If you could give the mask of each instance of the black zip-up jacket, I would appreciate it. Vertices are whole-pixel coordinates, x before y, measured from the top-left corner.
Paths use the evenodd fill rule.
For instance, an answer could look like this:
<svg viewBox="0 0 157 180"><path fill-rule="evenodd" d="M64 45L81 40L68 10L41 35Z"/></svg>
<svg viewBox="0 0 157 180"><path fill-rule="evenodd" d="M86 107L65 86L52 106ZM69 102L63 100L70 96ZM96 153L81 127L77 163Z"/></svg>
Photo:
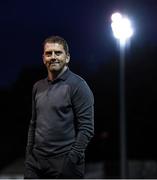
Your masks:
<svg viewBox="0 0 157 180"><path fill-rule="evenodd" d="M29 127L27 147L26 150L26 156L33 151L37 152L41 155L46 156L54 156L63 153L70 152L74 152L80 154L84 153L88 143L94 134L94 100L93 95L89 87L85 81L79 76L70 71L69 68L60 76L53 81L50 81L46 78L39 81L33 86L32 99L32 116Z"/></svg>

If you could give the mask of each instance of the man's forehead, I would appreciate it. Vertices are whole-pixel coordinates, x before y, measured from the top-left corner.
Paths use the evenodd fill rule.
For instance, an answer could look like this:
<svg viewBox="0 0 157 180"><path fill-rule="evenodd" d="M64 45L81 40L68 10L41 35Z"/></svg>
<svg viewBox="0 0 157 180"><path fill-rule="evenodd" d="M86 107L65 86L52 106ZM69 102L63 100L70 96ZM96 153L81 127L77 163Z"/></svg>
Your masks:
<svg viewBox="0 0 157 180"><path fill-rule="evenodd" d="M56 42L52 43L46 43L44 47L45 50L52 49L57 49L64 50L63 45L59 43L54 43Z"/></svg>

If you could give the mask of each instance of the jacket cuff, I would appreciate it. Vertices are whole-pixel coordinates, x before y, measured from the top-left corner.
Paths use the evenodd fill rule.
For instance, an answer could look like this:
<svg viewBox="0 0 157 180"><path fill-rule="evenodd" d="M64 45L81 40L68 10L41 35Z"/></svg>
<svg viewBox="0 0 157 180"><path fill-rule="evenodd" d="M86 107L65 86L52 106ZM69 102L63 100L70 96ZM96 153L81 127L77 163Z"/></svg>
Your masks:
<svg viewBox="0 0 157 180"><path fill-rule="evenodd" d="M72 148L69 154L69 157L72 162L78 164L83 160L84 160L85 156L85 153L84 152L80 152L73 149Z"/></svg>

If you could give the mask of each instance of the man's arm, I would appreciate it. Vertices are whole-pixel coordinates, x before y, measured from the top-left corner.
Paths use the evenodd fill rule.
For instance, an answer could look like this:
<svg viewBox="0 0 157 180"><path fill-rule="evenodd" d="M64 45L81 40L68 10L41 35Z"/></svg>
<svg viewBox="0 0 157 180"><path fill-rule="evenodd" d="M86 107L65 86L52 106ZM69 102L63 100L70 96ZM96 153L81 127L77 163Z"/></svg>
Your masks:
<svg viewBox="0 0 157 180"><path fill-rule="evenodd" d="M93 136L94 134L94 98L92 93L90 89L85 81L81 81L81 82L78 86L74 91L72 96L72 100L73 108L76 120L76 127L77 131L76 140L72 147L72 149L70 153L71 155L73 154L77 154L78 156L84 154L84 152L89 142Z"/></svg>
<svg viewBox="0 0 157 180"><path fill-rule="evenodd" d="M35 86L33 86L32 95L32 114L29 126L28 135L27 142L26 153L26 157L31 153L33 146L34 142L35 130L35 121L36 117L35 104L35 93L36 89L35 91Z"/></svg>

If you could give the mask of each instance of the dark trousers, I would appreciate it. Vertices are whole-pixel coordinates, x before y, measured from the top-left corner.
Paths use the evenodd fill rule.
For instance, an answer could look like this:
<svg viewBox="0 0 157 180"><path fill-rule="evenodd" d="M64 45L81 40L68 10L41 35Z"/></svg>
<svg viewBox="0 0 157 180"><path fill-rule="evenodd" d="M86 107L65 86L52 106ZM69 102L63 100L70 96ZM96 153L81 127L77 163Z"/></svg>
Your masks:
<svg viewBox="0 0 157 180"><path fill-rule="evenodd" d="M26 159L25 164L24 180L25 179L68 179L82 179L84 175L84 161L77 163L73 163L71 159L69 158L68 154L60 155L53 157L43 157L33 153L31 153L31 155L30 153Z"/></svg>

